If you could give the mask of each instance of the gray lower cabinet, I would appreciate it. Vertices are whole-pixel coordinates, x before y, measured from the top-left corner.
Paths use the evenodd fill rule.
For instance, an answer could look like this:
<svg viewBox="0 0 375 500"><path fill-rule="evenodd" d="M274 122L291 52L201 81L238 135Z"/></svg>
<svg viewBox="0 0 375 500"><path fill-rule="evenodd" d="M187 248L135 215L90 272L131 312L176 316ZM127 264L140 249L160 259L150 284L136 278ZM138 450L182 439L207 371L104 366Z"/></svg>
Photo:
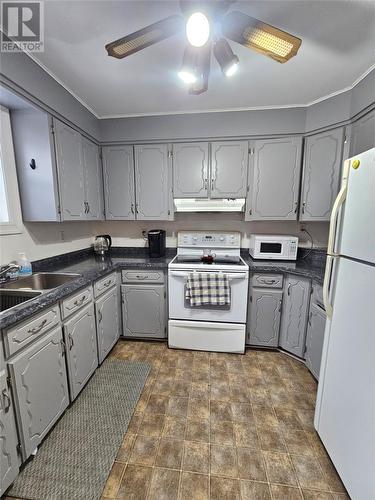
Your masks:
<svg viewBox="0 0 375 500"><path fill-rule="evenodd" d="M191 143L173 144L173 192L175 198L204 198L208 197L209 156L209 142Z"/></svg>
<svg viewBox="0 0 375 500"><path fill-rule="evenodd" d="M106 219L115 220L135 220L135 197L134 170L133 146L109 146L102 148L103 159L104 190Z"/></svg>
<svg viewBox="0 0 375 500"><path fill-rule="evenodd" d="M173 212L173 205L170 166L168 151L168 146L165 144L156 144L154 145L142 145L134 147L135 175L135 208L137 220L168 220Z"/></svg>
<svg viewBox="0 0 375 500"><path fill-rule="evenodd" d="M82 156L84 172L85 194L85 211L87 220L99 220L104 218L103 180L102 177L102 167L99 150L98 146L82 136L82 148L83 156Z"/></svg>
<svg viewBox="0 0 375 500"><path fill-rule="evenodd" d="M306 351L305 355L306 361L306 365L316 379L319 379L320 366L321 362L323 344L326 320L326 312L316 304L311 304L306 339Z"/></svg>
<svg viewBox="0 0 375 500"><path fill-rule="evenodd" d="M93 302L83 308L68 320L64 324L64 335L67 352L67 363L69 375L69 384L71 401L73 401L84 387L95 370L98 365L98 357L96 327L94 307Z"/></svg>
<svg viewBox="0 0 375 500"><path fill-rule="evenodd" d="M16 411L20 434L22 456L25 461L38 446L51 428L69 404L69 397L66 368L62 338L62 329L58 326L8 361L8 365L11 377Z"/></svg>
<svg viewBox="0 0 375 500"><path fill-rule="evenodd" d="M210 194L210 198L245 198L247 191L248 159L248 141L226 141L224 142L215 142L211 143Z"/></svg>
<svg viewBox="0 0 375 500"><path fill-rule="evenodd" d="M329 221L332 207L338 192L342 159L344 140L344 129L340 128L309 137L305 140L303 174L300 209L300 220L307 221Z"/></svg>
<svg viewBox="0 0 375 500"><path fill-rule="evenodd" d="M297 220L301 162L302 137L287 137L271 139L250 141L251 153L249 167L249 190L246 203L245 220Z"/></svg>
<svg viewBox="0 0 375 500"><path fill-rule="evenodd" d="M281 324L279 345L287 351L303 359L305 351L305 345L307 321L310 299L310 289L311 285L310 280L289 275L283 284L285 284Z"/></svg>
<svg viewBox="0 0 375 500"><path fill-rule="evenodd" d="M15 424L12 401L7 382L7 374L6 370L0 371L0 444L0 494L1 496L12 483L18 474L20 460L17 452L18 440Z"/></svg>
<svg viewBox="0 0 375 500"><path fill-rule="evenodd" d="M369 113L368 113L358 120L352 125L352 132L350 154L351 156L356 155L375 147L375 110L373 110Z"/></svg>
<svg viewBox="0 0 375 500"><path fill-rule="evenodd" d="M123 335L127 337L166 338L166 293L164 284L128 284L121 286L123 319Z"/></svg>
<svg viewBox="0 0 375 500"><path fill-rule="evenodd" d="M252 345L271 347L278 347L283 290L261 289L252 288L250 292L248 312L247 333L247 342Z"/></svg>
<svg viewBox="0 0 375 500"><path fill-rule="evenodd" d="M99 363L102 363L118 339L120 334L120 321L118 303L119 302L118 295L118 287L116 286L97 299L95 304L96 322L97 333L98 353Z"/></svg>

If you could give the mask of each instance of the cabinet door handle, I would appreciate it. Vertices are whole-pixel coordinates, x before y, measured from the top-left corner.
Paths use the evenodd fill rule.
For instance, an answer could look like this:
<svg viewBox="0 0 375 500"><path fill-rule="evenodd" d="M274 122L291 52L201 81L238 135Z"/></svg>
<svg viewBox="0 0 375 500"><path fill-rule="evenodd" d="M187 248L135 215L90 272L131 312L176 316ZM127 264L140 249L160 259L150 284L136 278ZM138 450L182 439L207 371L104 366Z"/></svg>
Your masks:
<svg viewBox="0 0 375 500"><path fill-rule="evenodd" d="M140 280L144 280L149 278L149 276L147 275L143 276L137 275L136 278Z"/></svg>
<svg viewBox="0 0 375 500"><path fill-rule="evenodd" d="M90 211L90 206L88 201L87 203L87 213L91 212Z"/></svg>
<svg viewBox="0 0 375 500"><path fill-rule="evenodd" d="M277 282L277 280L273 279L261 279L260 282L263 283L268 284L272 284Z"/></svg>
<svg viewBox="0 0 375 500"><path fill-rule="evenodd" d="M109 280L107 281L103 284L105 287L108 287L112 282L113 281Z"/></svg>
<svg viewBox="0 0 375 500"><path fill-rule="evenodd" d="M310 312L308 322L311 327L312 312Z"/></svg>
<svg viewBox="0 0 375 500"><path fill-rule="evenodd" d="M282 301L280 298L279 302L279 306L278 310L281 314L282 306Z"/></svg>
<svg viewBox="0 0 375 500"><path fill-rule="evenodd" d="M211 181L211 191L214 190L214 184L216 179L212 178Z"/></svg>
<svg viewBox="0 0 375 500"><path fill-rule="evenodd" d="M303 202L302 207L302 214L306 213L305 212L306 202Z"/></svg>
<svg viewBox="0 0 375 500"><path fill-rule="evenodd" d="M135 205L135 211L138 215L139 211L138 208L139 206L137 202Z"/></svg>
<svg viewBox="0 0 375 500"><path fill-rule="evenodd" d="M207 191L208 187L208 180L206 177L204 180L204 189L206 189Z"/></svg>
<svg viewBox="0 0 375 500"><path fill-rule="evenodd" d="M131 203L131 213L134 214L135 213L134 210L134 205L135 204Z"/></svg>
<svg viewBox="0 0 375 500"><path fill-rule="evenodd" d="M102 313L99 309L98 311L98 322L101 323L102 319Z"/></svg>
<svg viewBox="0 0 375 500"><path fill-rule="evenodd" d="M47 318L45 318L38 326L28 330L28 333L35 334L39 333L43 328L46 324L47 322Z"/></svg>
<svg viewBox="0 0 375 500"><path fill-rule="evenodd" d="M88 202L84 201L84 212L86 215L87 211L87 203Z"/></svg>
<svg viewBox="0 0 375 500"><path fill-rule="evenodd" d="M3 404L3 408L4 412L8 412L11 405L11 400L7 390L8 389L4 389L2 392Z"/></svg>
<svg viewBox="0 0 375 500"><path fill-rule="evenodd" d="M74 305L77 306L81 305L85 300L86 299L86 295L84 295L81 297L82 298L78 300L78 299L74 301Z"/></svg>
<svg viewBox="0 0 375 500"><path fill-rule="evenodd" d="M290 291L291 283L289 283L287 289L287 293L289 297L290 295Z"/></svg>
<svg viewBox="0 0 375 500"><path fill-rule="evenodd" d="M295 205L294 213L297 213L298 206L298 202L296 200Z"/></svg>
<svg viewBox="0 0 375 500"><path fill-rule="evenodd" d="M74 345L74 341L73 338L71 334L68 334L69 346L69 350L73 350L72 349Z"/></svg>

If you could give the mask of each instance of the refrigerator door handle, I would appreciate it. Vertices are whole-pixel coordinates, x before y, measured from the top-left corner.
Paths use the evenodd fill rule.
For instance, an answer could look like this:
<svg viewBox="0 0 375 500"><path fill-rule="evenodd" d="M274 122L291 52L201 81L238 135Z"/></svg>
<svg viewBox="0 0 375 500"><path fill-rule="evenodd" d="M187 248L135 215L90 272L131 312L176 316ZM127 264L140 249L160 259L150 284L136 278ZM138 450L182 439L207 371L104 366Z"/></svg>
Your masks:
<svg viewBox="0 0 375 500"><path fill-rule="evenodd" d="M350 163L350 160L345 160L343 168L343 172L341 188L337 196L332 209L331 213L329 233L327 253L329 255L334 255L336 235L336 231L338 219L339 212L341 207L346 199L347 191L348 179Z"/></svg>
<svg viewBox="0 0 375 500"><path fill-rule="evenodd" d="M332 318L333 310L332 303L331 305L329 294L330 296L330 288L332 269L334 260L334 256L328 255L327 256L324 279L323 290L323 300L327 316L330 320Z"/></svg>

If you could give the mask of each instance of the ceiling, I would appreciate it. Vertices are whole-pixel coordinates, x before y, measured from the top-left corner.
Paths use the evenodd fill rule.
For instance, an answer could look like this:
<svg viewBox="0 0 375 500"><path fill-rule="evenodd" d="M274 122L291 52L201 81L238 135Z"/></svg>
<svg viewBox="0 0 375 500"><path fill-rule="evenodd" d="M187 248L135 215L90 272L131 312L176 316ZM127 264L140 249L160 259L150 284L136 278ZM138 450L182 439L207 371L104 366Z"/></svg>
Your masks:
<svg viewBox="0 0 375 500"><path fill-rule="evenodd" d="M350 87L375 64L375 1L347 0L283 0L239 1L232 5L231 10L239 10L292 33L303 40L299 53L286 64L281 64L232 42L231 47L240 59L240 70L231 78L224 78L214 58L211 63L211 71L208 91L200 96L189 95L186 86L177 76L185 44L185 34L178 35L121 60L108 57L104 45L109 42L172 14L180 13L178 1L47 0L45 4L45 52L32 56L39 63L97 116L101 118L124 116L248 109L270 107L304 106Z"/></svg>

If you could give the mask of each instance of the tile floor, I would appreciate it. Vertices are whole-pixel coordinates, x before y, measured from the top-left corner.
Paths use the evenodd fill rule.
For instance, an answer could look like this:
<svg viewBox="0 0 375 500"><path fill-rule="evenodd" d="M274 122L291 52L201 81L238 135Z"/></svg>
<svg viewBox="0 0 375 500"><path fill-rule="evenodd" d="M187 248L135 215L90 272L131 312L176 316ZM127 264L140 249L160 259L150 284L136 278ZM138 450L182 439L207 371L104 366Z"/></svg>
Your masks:
<svg viewBox="0 0 375 500"><path fill-rule="evenodd" d="M244 356L238 355L170 350L162 343L120 341L110 355L120 359L147 361L153 366L103 492L102 500L116 499L181 500L227 499L284 500L344 500L349 498L313 427L313 416L317 384L303 365L282 353L248 350Z"/></svg>

